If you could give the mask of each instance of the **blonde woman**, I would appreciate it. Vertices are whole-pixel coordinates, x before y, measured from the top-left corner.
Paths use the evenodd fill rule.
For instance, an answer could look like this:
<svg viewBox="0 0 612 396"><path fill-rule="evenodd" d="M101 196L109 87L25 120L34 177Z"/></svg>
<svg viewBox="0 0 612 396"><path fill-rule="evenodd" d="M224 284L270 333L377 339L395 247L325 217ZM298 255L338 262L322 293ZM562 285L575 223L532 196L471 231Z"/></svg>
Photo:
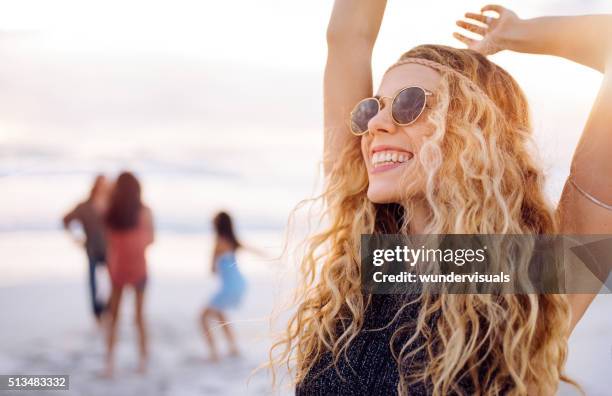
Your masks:
<svg viewBox="0 0 612 396"><path fill-rule="evenodd" d="M553 394L563 376L568 337L590 303L594 295L524 294L423 295L408 304L390 296L364 294L360 286L359 235L374 233L433 234L475 233L498 234L612 233L612 163L608 159L612 143L612 15L523 19L501 6L485 6L480 13L468 13L459 26L481 36L477 41L458 33L455 37L470 46L466 50L428 44L411 49L389 68L372 99L371 55L386 5L383 0L336 0L328 29L328 53L324 85L324 165L326 176L324 197L328 227L309 239L308 250L302 264L303 279L297 309L282 339L272 348L273 363L287 364L294 370L297 395L478 394ZM592 68L604 74L603 85L575 153L559 207L552 207L543 193L543 173L530 153L531 128L525 96L513 77L485 57L501 50L556 55Z"/></svg>

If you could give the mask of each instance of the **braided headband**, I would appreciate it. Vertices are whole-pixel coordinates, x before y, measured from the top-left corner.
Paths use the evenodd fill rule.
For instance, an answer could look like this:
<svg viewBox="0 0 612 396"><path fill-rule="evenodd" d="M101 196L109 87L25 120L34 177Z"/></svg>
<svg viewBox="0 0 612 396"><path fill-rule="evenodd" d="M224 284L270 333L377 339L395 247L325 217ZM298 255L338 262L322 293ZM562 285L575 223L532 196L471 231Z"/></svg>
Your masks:
<svg viewBox="0 0 612 396"><path fill-rule="evenodd" d="M488 98L488 95L475 83L470 79L449 66L444 65L437 62L425 59L419 58L414 58L405 58L398 61L392 65L386 70L385 75L391 70L399 66L407 64L419 64L436 70L440 72L452 74L456 76L464 81L476 92Z"/></svg>

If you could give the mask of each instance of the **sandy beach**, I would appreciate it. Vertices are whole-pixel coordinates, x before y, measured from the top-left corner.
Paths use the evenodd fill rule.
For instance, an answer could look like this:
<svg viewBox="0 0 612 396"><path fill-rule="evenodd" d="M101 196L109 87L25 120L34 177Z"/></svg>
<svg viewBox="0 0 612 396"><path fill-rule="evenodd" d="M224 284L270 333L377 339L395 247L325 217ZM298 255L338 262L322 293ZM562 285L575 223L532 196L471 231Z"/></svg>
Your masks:
<svg viewBox="0 0 612 396"><path fill-rule="evenodd" d="M224 340L220 338L221 361L217 364L206 361L207 350L198 325L198 315L217 286L217 280L207 273L208 265L203 259L201 235L192 236L176 235L160 236L158 249L152 252L150 275L145 309L149 328L151 358L148 373L143 376L136 373L137 357L136 331L133 322L134 293L127 293L122 305L116 361L116 373L113 379L102 379L104 348L101 332L90 317L84 270L81 254L60 232L37 238L44 247L48 241L49 254L45 260L29 261L28 254L16 255L12 263L3 260L2 269L7 278L0 288L0 311L4 317L0 332L0 373L70 374L70 395L259 395L272 393L269 376L265 370L254 372L257 367L266 361L270 343L269 318L274 305L282 291L278 281L280 272L275 264L246 255L241 262L248 279L248 291L241 308L228 312L237 335L241 352L240 357L226 357ZM22 248L23 234L5 235L0 240L3 249ZM179 252L174 262L168 262L166 248ZM17 268L27 264L36 276ZM288 393L281 389L280 394Z"/></svg>
<svg viewBox="0 0 612 396"><path fill-rule="evenodd" d="M158 246L151 252L150 277L146 310L150 332L151 358L148 374L141 376L135 372L137 362L136 333L133 323L133 294L127 293L121 312L116 375L110 380L101 378L104 350L101 335L90 316L81 252L62 234L54 232L36 236L37 240L49 253L44 260L33 261L27 252L3 257L15 257L11 262L1 260L2 273L7 275L0 289L0 309L3 319L0 329L0 374L70 374L70 395L152 395L261 395L274 393L267 371L253 371L267 359L267 352L271 341L269 317L275 305L283 301L289 289L291 275L283 267L252 256L243 256L241 262L250 283L243 306L229 314L238 336L242 354L239 358L224 357L218 365L206 361L207 351L198 327L198 314L217 285L216 280L208 274L202 251L203 235L160 235ZM597 297L571 337L567 373L582 385L588 396L607 396L612 386L612 294ZM1 250L22 249L27 241L23 234L5 234L0 239ZM250 235L248 239L259 242L275 240L272 234ZM562 385L559 395L577 395L573 388ZM292 394L292 389L280 388L276 394ZM181 252L172 262L171 251ZM30 272L21 266L30 265Z"/></svg>
<svg viewBox="0 0 612 396"><path fill-rule="evenodd" d="M258 301L273 301L270 288L261 287L259 294L266 294L265 298L250 300L239 310L231 314L231 318L242 318L234 323L239 338L242 355L236 358L223 358L218 365L205 361L206 349L197 325L197 314L204 301L203 284L199 282L166 283L151 284L148 306L151 346L151 358L149 372L144 377L135 372L137 357L135 330L132 324L131 296L127 297L120 326L116 376L110 380L101 378L104 350L100 333L86 315L88 308L81 297L85 292L83 285L74 283L38 284L0 289L1 312L5 314L5 324L1 330L0 373L70 374L70 395L257 395L270 394L269 379L264 371L253 374L253 370L265 359L268 342L265 338L268 324L265 316L269 308ZM250 279L259 286L264 286L266 281Z"/></svg>

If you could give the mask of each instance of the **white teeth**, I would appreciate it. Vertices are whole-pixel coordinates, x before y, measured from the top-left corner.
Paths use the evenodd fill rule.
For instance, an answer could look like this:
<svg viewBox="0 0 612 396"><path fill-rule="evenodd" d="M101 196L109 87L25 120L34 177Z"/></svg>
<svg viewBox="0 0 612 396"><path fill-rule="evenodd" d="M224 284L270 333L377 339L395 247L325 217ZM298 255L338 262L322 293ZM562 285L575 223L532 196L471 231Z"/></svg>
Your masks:
<svg viewBox="0 0 612 396"><path fill-rule="evenodd" d="M401 152L393 151L385 151L381 152L377 152L372 155L371 160L372 165L375 167L385 164L392 163L403 163L409 161L414 156L410 153Z"/></svg>

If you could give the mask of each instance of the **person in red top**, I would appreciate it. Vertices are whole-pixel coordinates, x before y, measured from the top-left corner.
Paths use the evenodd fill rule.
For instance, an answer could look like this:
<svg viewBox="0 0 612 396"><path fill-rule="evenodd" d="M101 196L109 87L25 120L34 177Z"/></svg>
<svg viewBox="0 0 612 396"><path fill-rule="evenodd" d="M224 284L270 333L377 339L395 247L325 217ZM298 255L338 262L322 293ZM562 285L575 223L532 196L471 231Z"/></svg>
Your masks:
<svg viewBox="0 0 612 396"><path fill-rule="evenodd" d="M142 203L140 183L134 175L128 172L124 172L118 178L112 194L105 220L107 243L107 262L112 285L112 290L109 305L110 317L107 341L107 352L105 376L112 376L114 368L114 358L113 354L116 341L118 316L122 296L124 288L129 286L135 289L136 297L135 322L138 330L140 358L139 372L143 373L146 369L147 355L147 340L143 309L144 295L147 276L145 250L154 240L153 222L151 210Z"/></svg>

